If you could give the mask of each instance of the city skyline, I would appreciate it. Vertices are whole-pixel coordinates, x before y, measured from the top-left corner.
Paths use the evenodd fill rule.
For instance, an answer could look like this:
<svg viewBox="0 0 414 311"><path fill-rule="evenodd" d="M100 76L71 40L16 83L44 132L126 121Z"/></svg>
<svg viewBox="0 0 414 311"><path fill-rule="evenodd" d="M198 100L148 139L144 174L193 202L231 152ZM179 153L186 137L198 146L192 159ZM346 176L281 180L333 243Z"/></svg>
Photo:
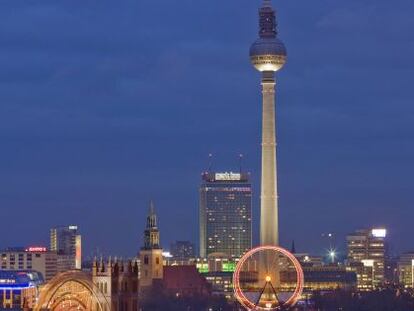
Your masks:
<svg viewBox="0 0 414 311"><path fill-rule="evenodd" d="M14 57L3 57L1 125L3 146L0 203L12 220L0 229L2 247L33 244L48 237L47 229L56 225L78 224L85 239L86 254L96 245L108 252L132 255L142 244L141 238L148 201L154 199L160 219L162 245L169 245L172 240L197 240L198 187L200 174L208 165L207 155L212 151L217 170L237 170L237 153L244 153L244 168L252 173L255 244L258 240L260 156L258 152L259 140L260 97L257 91L257 75L246 61L249 45L256 36L257 2L245 2L236 12L232 9L236 2L228 4L202 3L196 8L187 3L177 5L165 4L161 26L157 25L151 34L137 32L123 33L133 27L138 15L146 27L155 21L144 17L141 10L157 13L154 3L134 4L127 1L115 8L105 4L84 4L81 17L71 16L72 6L49 2L34 5L16 13L21 26L7 30L7 19L2 21L4 32L14 32L21 41L8 40L3 53L21 55L21 68ZM405 9L386 10L385 0L375 4L326 4L321 1L300 4L307 14L298 11L299 4L277 1L278 17L282 36L294 61L288 63L289 69L280 73L278 130L279 140L279 179L281 244L287 246L294 239L299 250L323 249L325 244L320 235L325 232L336 232L340 241L349 232L363 227L386 226L396 250L410 251L411 241L403 238L413 234L409 219L413 217L410 187L413 126L409 123L413 107L409 106L410 93L407 84L412 69L410 34L402 38L402 30L408 30L410 26L396 20L414 6L404 0ZM98 8L95 20L102 21L110 12L121 17L132 4L133 9L122 24L112 27L100 22L108 34L88 42L98 30L93 28L75 40L64 23L86 25L91 11ZM63 21L55 26L68 41L66 50L53 49L62 39L46 27L60 17ZM167 14L178 6L195 30L187 30L184 22L170 23L175 19ZM377 30L390 15L395 22L386 26L384 38L392 37L393 49L378 36ZM41 34L50 35L53 43L44 42L31 33L25 18L33 22ZM167 92L153 96L155 78L165 84ZM205 34L202 30L212 16L218 16L216 25ZM159 37L167 40L170 35L169 48L156 42ZM198 20L193 16L201 8L207 13ZM18 4L1 3L2 10ZM301 17L310 27L294 22ZM34 65L37 56L43 66ZM97 53L103 42L107 48ZM193 74L193 67L204 63ZM322 40L329 42L318 48ZM105 231L111 225L115 230Z"/></svg>

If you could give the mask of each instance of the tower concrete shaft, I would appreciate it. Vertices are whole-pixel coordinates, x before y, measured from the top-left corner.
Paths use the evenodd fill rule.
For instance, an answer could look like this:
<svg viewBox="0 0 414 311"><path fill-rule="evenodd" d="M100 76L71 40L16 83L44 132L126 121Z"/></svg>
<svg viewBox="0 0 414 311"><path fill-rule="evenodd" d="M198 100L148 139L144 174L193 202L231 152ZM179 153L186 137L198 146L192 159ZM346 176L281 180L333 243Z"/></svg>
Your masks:
<svg viewBox="0 0 414 311"><path fill-rule="evenodd" d="M250 49L250 58L251 62L256 69L262 73L262 91L263 99L262 132L262 150L261 195L260 238L261 245L266 245L279 246L278 207L277 176L276 152L275 99L275 73L283 67L286 62L287 52L283 42L277 38L277 24L275 11L272 7L270 0L264 0L262 7L259 10L259 38L252 45ZM262 282L266 279L270 279L275 288L278 288L280 284L279 265L278 255L269 253L260 257L259 278Z"/></svg>
<svg viewBox="0 0 414 311"><path fill-rule="evenodd" d="M276 145L275 109L275 81L274 72L263 71L262 82L263 108L262 115L262 157L261 180L261 216L260 235L261 245L279 245L278 218L278 203L277 180Z"/></svg>

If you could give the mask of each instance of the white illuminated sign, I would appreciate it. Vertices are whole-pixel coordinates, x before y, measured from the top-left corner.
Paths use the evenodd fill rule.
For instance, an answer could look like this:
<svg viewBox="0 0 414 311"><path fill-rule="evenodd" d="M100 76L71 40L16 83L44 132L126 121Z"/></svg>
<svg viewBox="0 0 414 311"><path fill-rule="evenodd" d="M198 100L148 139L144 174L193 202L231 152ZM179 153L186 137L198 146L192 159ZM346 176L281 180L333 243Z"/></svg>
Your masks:
<svg viewBox="0 0 414 311"><path fill-rule="evenodd" d="M385 238L387 234L387 230L385 229L374 229L372 230L372 234L374 237L381 238Z"/></svg>
<svg viewBox="0 0 414 311"><path fill-rule="evenodd" d="M374 260L366 259L368 260L362 260L363 265L366 267L374 267Z"/></svg>
<svg viewBox="0 0 414 311"><path fill-rule="evenodd" d="M168 258L172 258L173 257L170 252L162 252L162 256Z"/></svg>
<svg viewBox="0 0 414 311"><path fill-rule="evenodd" d="M241 174L239 173L235 173L229 172L231 173L225 172L227 173L216 173L215 176L215 180L228 181L234 181L241 180Z"/></svg>
<svg viewBox="0 0 414 311"><path fill-rule="evenodd" d="M69 226L69 230L76 230L79 228L76 226Z"/></svg>

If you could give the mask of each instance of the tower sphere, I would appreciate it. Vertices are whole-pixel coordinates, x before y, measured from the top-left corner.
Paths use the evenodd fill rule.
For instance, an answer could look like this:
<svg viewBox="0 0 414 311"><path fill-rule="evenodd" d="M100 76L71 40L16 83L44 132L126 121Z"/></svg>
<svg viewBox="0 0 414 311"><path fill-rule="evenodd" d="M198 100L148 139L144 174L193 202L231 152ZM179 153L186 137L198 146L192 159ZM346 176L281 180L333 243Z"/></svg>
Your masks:
<svg viewBox="0 0 414 311"><path fill-rule="evenodd" d="M286 62L287 52L285 47L282 41L276 37L274 38L260 38L255 41L252 45L250 49L250 56L251 62L256 69L261 72L268 71L276 72L281 69Z"/></svg>

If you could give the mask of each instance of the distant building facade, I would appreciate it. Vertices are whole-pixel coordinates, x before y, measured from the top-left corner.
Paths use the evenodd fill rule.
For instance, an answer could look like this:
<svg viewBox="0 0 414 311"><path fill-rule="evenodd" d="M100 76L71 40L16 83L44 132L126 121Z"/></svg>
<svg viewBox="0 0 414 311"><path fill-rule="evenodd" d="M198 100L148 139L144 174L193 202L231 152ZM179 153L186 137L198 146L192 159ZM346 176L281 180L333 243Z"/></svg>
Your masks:
<svg viewBox="0 0 414 311"><path fill-rule="evenodd" d="M95 260L93 263L92 272L92 281L98 288L104 297L111 309L105 311L138 311L138 291L139 287L138 270L138 266L137 262L129 261L125 263L117 260L113 261L110 258L107 262L101 261L99 262Z"/></svg>
<svg viewBox="0 0 414 311"><path fill-rule="evenodd" d="M401 255L398 262L398 269L399 283L406 288L410 288L414 289L414 252L409 252Z"/></svg>
<svg viewBox="0 0 414 311"><path fill-rule="evenodd" d="M163 276L163 251L160 244L160 234L157 223L157 216L155 212L155 208L153 203L151 200L149 213L146 222L146 228L144 232L144 244L139 253L140 269L140 291L143 292L151 286L155 280L162 280Z"/></svg>
<svg viewBox="0 0 414 311"><path fill-rule="evenodd" d="M62 272L74 269L81 269L82 257L82 242L80 234L77 226L72 225L70 226L52 228L50 231L50 250L56 252L58 256L58 272Z"/></svg>
<svg viewBox="0 0 414 311"><path fill-rule="evenodd" d="M224 253L233 258L239 258L252 247L252 188L248 174L240 173L217 173L207 172L202 174L202 182L200 189L199 221L200 229L200 257L207 258L209 254L216 253Z"/></svg>
<svg viewBox="0 0 414 311"><path fill-rule="evenodd" d="M310 292L315 291L334 291L339 289L343 289L348 290L357 288L357 278L355 273L351 271L347 271L346 267L342 266L330 265L326 265L322 266L306 267L304 269L304 277L305 281L304 284L305 290Z"/></svg>
<svg viewBox="0 0 414 311"><path fill-rule="evenodd" d="M372 287L376 288L382 284L385 280L385 271L386 249L386 239L387 233L386 229L380 228L373 228L375 229L357 230L356 232L352 233L347 236L348 260L349 264L361 263L366 269L364 270L371 269L372 273ZM361 278L359 278L360 282Z"/></svg>
<svg viewBox="0 0 414 311"><path fill-rule="evenodd" d="M346 266L347 271L355 273L357 278L357 289L360 291L370 291L374 290L374 281L373 266L370 261L367 263L366 261L362 262L358 262L354 261L356 262L349 262Z"/></svg>
<svg viewBox="0 0 414 311"><path fill-rule="evenodd" d="M398 266L399 258L395 256L391 256L387 255L385 261L385 268L384 266L385 272L384 270L385 281L389 284L397 284L399 281Z"/></svg>
<svg viewBox="0 0 414 311"><path fill-rule="evenodd" d="M173 260L187 260L192 259L196 257L194 244L188 241L175 241L175 242L171 244L170 250L172 257Z"/></svg>
<svg viewBox="0 0 414 311"><path fill-rule="evenodd" d="M205 273L204 276L208 282L211 286L212 295L217 296L223 296L227 299L230 300L234 298L233 283L233 272L225 271L210 271L212 272Z"/></svg>
<svg viewBox="0 0 414 311"><path fill-rule="evenodd" d="M224 296L228 299L233 299L233 284L232 286L233 275L237 263L234 259L230 258L227 254L219 253L213 253L208 256L208 258L198 259L196 265L199 272L204 276L207 281L211 286L211 291L213 295L218 296Z"/></svg>
<svg viewBox="0 0 414 311"><path fill-rule="evenodd" d="M32 270L39 272L46 281L48 281L54 277L57 273L57 254L54 252L48 251L46 247L36 247L33 246L25 248L9 248L0 252L0 269L3 270L15 270L15 271Z"/></svg>
<svg viewBox="0 0 414 311"><path fill-rule="evenodd" d="M322 256L319 256L311 255L307 253L294 253L294 255L299 262L300 262L302 266L313 266L311 267L321 266L324 264Z"/></svg>
<svg viewBox="0 0 414 311"><path fill-rule="evenodd" d="M328 292L340 289L348 290L357 288L357 278L355 273L351 271L347 271L345 266L331 265L325 265L323 266L307 266L303 267L304 277L304 289L305 293L311 293L315 291ZM296 271L293 269L287 269L280 272L282 289L290 291L295 289L296 285Z"/></svg>

